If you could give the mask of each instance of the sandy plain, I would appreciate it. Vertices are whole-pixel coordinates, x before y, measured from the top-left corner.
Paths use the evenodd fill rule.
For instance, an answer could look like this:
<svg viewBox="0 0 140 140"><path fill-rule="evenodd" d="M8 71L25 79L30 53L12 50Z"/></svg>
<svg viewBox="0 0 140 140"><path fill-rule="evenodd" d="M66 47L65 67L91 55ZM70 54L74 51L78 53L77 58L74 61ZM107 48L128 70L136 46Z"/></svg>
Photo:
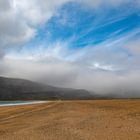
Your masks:
<svg viewBox="0 0 140 140"><path fill-rule="evenodd" d="M47 103L38 104L30 105L26 105L6 107L0 107L0 140L140 140L140 100L103 100L81 101L55 101Z"/></svg>

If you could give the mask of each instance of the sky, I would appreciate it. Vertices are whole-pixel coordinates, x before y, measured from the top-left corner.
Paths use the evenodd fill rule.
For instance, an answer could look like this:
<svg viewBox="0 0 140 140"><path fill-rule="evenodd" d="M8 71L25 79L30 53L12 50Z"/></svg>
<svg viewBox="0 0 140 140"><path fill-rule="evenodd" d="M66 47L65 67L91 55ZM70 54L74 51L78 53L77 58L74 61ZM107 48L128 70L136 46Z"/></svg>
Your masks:
<svg viewBox="0 0 140 140"><path fill-rule="evenodd" d="M140 0L63 0L0 0L0 76L19 78L27 79L55 86L87 89L88 90L100 94L120 94L123 96L127 95L135 97L140 96L140 48Z"/></svg>

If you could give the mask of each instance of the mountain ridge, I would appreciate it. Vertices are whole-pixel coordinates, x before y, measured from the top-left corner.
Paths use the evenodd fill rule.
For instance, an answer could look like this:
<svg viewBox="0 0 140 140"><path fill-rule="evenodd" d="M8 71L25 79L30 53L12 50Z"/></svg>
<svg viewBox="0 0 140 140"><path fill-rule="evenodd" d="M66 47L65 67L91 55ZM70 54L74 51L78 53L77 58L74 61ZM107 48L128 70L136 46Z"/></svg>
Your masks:
<svg viewBox="0 0 140 140"><path fill-rule="evenodd" d="M63 88L56 87L39 83L24 79L13 78L5 77L0 77L0 100L54 100L63 99L61 100L70 99L90 99L94 97L87 91L83 89L79 89Z"/></svg>

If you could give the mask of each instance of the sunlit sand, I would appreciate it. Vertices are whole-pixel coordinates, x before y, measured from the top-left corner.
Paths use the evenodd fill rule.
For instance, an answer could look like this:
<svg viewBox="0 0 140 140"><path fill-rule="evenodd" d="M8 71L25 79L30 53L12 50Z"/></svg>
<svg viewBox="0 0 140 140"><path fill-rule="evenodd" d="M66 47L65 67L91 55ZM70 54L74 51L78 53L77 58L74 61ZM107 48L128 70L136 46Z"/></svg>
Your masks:
<svg viewBox="0 0 140 140"><path fill-rule="evenodd" d="M22 106L14 106L0 107L0 140L140 140L140 100L94 100L92 101L57 101L39 104L28 105Z"/></svg>

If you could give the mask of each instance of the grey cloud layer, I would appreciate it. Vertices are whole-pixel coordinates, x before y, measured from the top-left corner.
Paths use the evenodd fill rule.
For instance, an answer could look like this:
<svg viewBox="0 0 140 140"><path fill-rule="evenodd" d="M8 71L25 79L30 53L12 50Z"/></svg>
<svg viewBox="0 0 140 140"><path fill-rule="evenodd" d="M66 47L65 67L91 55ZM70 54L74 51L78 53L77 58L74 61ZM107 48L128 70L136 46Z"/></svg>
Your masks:
<svg viewBox="0 0 140 140"><path fill-rule="evenodd" d="M112 72L99 69L92 70L87 68L85 65L80 65L79 63L75 63L63 62L46 64L39 62L37 63L24 61L6 60L7 61L2 64L1 65L1 69L0 71L1 75L12 77L16 77L28 79L52 85L64 87L81 88L96 92L96 93L103 94L111 93L116 94L120 94L123 96L131 96L136 97L140 96L139 92L140 90L140 85L139 87L140 79L140 70L134 70L122 72L118 71L116 72Z"/></svg>
<svg viewBox="0 0 140 140"><path fill-rule="evenodd" d="M56 50L59 52L53 51L56 52L48 55L41 55L45 57L38 58L35 56L28 60L23 58L19 59L5 58L1 64L1 72L0 70L1 75L7 75L5 76L24 78L33 80L52 85L66 87L80 88L84 88L97 93L102 94L108 94L106 93L115 94L121 94L121 96L134 97L140 97L140 92L139 94L140 88L139 84L140 82L140 55L135 55L131 58L124 52L115 52L110 54L109 49L105 46L95 48L91 47L87 48L74 52L72 58L74 58L74 55L79 56L74 60L64 60L63 55L61 55L61 50L68 55L68 51L64 49L63 50L64 46L60 46L63 48ZM130 42L123 47L124 50L125 48L131 52L128 53L135 53L139 54L139 40ZM48 61L53 60L55 61Z"/></svg>

